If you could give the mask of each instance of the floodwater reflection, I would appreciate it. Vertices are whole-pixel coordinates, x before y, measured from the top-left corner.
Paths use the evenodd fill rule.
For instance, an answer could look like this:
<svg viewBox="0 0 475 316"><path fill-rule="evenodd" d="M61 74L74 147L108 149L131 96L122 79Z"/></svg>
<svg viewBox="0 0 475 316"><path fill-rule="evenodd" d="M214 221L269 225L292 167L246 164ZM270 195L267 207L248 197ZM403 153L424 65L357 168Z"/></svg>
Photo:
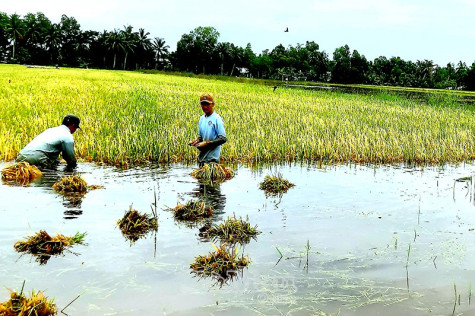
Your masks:
<svg viewBox="0 0 475 316"><path fill-rule="evenodd" d="M208 205L212 206L215 214L222 214L224 209L226 205L226 196L221 192L221 188L220 184L211 185L198 182L196 188L192 191L190 195L203 201Z"/></svg>
<svg viewBox="0 0 475 316"><path fill-rule="evenodd" d="M138 314L208 315L213 314L239 315L256 313L265 314L315 314L374 315L384 313L388 315L418 315L425 309L435 315L451 315L454 305L453 296L454 284L460 289L461 303L455 307L458 314L474 312L468 301L469 289L475 280L475 246L474 181L455 182L475 173L475 164L424 168L409 168L405 166L364 166L346 165L319 167L315 166L283 165L278 168L296 186L279 198L266 197L259 187L262 177L272 168L264 166L257 172L240 165L235 177L217 186L199 184L189 175L193 167L179 164L163 167L120 170L112 167L83 163L78 166L77 172L89 183L104 185L104 189L91 191L78 201L68 201L50 188L65 172L59 170L27 187L0 185L0 271L2 286L11 287L27 279L38 288L47 288L59 306L64 306L85 289L89 293L67 308L75 315ZM234 276L208 274L204 283L190 276L190 265L196 256L213 251L212 245L197 238L198 228L177 224L171 212L160 212L155 238L142 238L131 247L117 228L117 221L132 203L137 210L150 212L150 205L169 206L191 198L203 198L219 212L209 223L231 216L249 219L262 233L237 253L249 255L251 261L244 274L237 268ZM67 253L40 267L20 259L12 246L22 236L40 230L69 235L87 230L87 248L77 248L82 253L79 257ZM75 220L66 220L64 216L77 216ZM169 291L178 286L180 291Z"/></svg>

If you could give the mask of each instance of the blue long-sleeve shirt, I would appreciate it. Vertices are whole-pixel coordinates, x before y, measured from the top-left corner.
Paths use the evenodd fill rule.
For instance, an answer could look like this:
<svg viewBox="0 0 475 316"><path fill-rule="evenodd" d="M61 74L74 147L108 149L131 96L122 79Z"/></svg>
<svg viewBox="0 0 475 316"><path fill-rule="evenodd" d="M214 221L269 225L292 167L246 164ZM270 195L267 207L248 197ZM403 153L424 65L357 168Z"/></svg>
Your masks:
<svg viewBox="0 0 475 316"><path fill-rule="evenodd" d="M224 123L221 117L217 113L213 112L210 116L202 115L199 121L199 136L202 141L206 141L207 140L211 141L217 139L219 135L226 137ZM198 158L199 163L205 163L213 161L219 163L221 146L219 145L214 148L207 150L206 149L201 151Z"/></svg>

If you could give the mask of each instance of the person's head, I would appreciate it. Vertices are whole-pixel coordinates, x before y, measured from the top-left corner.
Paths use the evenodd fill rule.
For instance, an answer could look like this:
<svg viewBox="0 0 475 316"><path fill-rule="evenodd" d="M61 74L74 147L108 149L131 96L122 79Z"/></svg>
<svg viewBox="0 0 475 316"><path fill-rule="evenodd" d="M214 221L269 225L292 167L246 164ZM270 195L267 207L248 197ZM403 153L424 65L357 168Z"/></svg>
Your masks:
<svg viewBox="0 0 475 316"><path fill-rule="evenodd" d="M71 114L68 114L63 118L62 125L64 125L68 127L70 130L72 135L79 127L80 129L80 121L79 117L76 116Z"/></svg>
<svg viewBox="0 0 475 316"><path fill-rule="evenodd" d="M207 93L205 93L200 96L200 104L205 115L208 116L212 114L214 110L213 111L214 105L214 101L213 96Z"/></svg>

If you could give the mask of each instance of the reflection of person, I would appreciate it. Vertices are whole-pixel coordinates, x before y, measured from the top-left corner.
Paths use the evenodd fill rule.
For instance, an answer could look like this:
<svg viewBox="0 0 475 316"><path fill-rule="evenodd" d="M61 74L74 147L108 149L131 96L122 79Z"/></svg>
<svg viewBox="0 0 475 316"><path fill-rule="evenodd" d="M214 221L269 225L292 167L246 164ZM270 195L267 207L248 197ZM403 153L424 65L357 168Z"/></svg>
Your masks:
<svg viewBox="0 0 475 316"><path fill-rule="evenodd" d="M204 113L200 118L198 126L199 128L199 137L196 139L189 142L189 145L194 146L200 151L198 159L199 165L202 166L206 163L215 162L219 164L221 145L227 142L223 119L214 111L214 98L209 94L201 94L200 101L201 107Z"/></svg>
<svg viewBox="0 0 475 316"><path fill-rule="evenodd" d="M69 114L65 116L61 125L53 128L49 128L36 137L20 151L16 161L25 161L33 165L44 168L51 168L60 162L57 159L60 153L62 154L62 158L67 161L67 168L74 168L77 164L74 149L74 140L72 134L79 128L80 120L77 116Z"/></svg>
<svg viewBox="0 0 475 316"><path fill-rule="evenodd" d="M198 186L196 190L191 194L204 201L208 205L212 206L214 211L217 213L223 212L226 202L226 196L221 193L220 185L214 185L216 186L200 183L198 181Z"/></svg>

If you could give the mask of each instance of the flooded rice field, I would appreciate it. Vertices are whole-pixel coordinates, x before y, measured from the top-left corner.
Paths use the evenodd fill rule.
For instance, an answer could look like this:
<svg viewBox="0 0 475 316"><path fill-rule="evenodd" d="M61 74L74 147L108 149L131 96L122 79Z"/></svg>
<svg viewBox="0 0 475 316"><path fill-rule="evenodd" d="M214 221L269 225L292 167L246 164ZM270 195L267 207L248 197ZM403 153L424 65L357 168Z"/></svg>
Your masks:
<svg viewBox="0 0 475 316"><path fill-rule="evenodd" d="M26 187L0 183L0 302L6 301L10 295L6 288L19 290L25 280L25 291L44 290L47 297L54 297L59 310L70 315L307 315L469 315L475 312L472 301L472 284L475 280L475 210L473 178L475 165L417 168L386 166L333 166L322 168L295 165L254 168L239 166L235 168L235 177L216 186L203 185L189 175L195 166L173 165L122 170L82 163L76 171L90 184L100 185L105 188L89 191L83 198L67 199L53 190L52 185L65 174L62 170L48 172L40 179ZM223 283L215 277L198 277L190 271L190 265L196 257L213 251L213 244L200 236L199 225L189 225L175 221L173 214L166 209L200 196L217 211L211 220L216 224L230 216L248 218L252 226L256 225L261 233L238 251L250 256L251 264ZM41 264L32 255L16 253L13 244L41 230L68 235L85 232L84 245L77 245ZM158 230L132 243L122 235L116 224L131 206L141 212L150 212L156 197L158 212ZM295 185L281 196L266 196L258 185L271 172L279 172ZM0 169L8 164L0 162Z"/></svg>

